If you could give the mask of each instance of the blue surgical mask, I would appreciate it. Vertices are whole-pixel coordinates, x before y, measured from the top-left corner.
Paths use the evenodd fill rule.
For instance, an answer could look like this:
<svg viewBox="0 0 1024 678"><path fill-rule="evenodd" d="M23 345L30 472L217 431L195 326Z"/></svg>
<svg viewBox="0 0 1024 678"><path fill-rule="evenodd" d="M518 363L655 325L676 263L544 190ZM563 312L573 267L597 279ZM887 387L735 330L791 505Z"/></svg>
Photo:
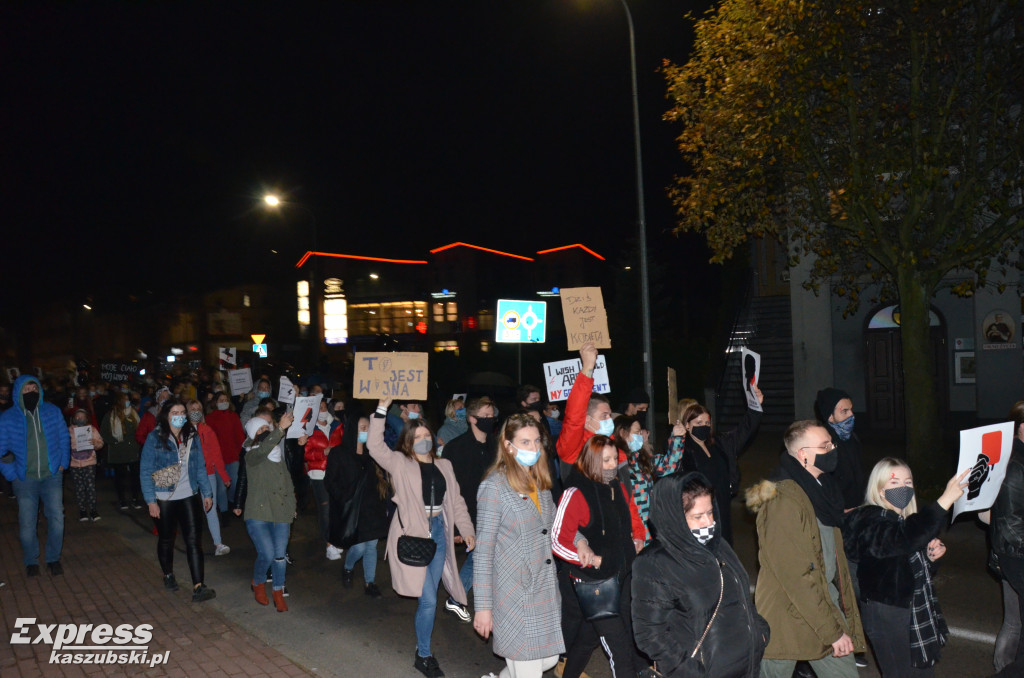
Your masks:
<svg viewBox="0 0 1024 678"><path fill-rule="evenodd" d="M186 424L187 420L187 415L175 415L170 417L170 423L172 427L181 429Z"/></svg>
<svg viewBox="0 0 1024 678"><path fill-rule="evenodd" d="M535 465L539 459L541 454L540 450L533 451L521 449L514 446L516 460L522 465L528 467Z"/></svg>
<svg viewBox="0 0 1024 678"><path fill-rule="evenodd" d="M359 431L357 435L357 441L360 443L366 443L368 439L368 431Z"/></svg>
<svg viewBox="0 0 1024 678"><path fill-rule="evenodd" d="M408 411L407 415L410 420L414 420L419 418L420 416L419 412L412 411Z"/></svg>
<svg viewBox="0 0 1024 678"><path fill-rule="evenodd" d="M461 421L466 419L466 412L464 408L463 409L459 409L455 411L455 420Z"/></svg>
<svg viewBox="0 0 1024 678"><path fill-rule="evenodd" d="M269 391L263 391L261 390L256 392L259 399L263 399L268 398L272 395Z"/></svg>
<svg viewBox="0 0 1024 678"><path fill-rule="evenodd" d="M639 451L643 446L643 438L641 434L632 434L630 439L628 443L629 450L634 453Z"/></svg>
<svg viewBox="0 0 1024 678"><path fill-rule="evenodd" d="M601 435L610 436L614 433L614 424L613 419L609 418L598 422L599 426L597 433Z"/></svg>
<svg viewBox="0 0 1024 678"><path fill-rule="evenodd" d="M842 440L849 440L853 432L855 420L855 416L851 415L850 417L840 422L829 422L829 424L839 437Z"/></svg>

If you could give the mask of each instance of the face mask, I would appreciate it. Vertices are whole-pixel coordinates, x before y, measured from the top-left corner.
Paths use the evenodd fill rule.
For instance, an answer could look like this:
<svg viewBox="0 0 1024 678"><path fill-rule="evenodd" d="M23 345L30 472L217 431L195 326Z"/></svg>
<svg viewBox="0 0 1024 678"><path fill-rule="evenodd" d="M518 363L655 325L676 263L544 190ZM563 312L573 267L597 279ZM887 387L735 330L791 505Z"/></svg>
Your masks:
<svg viewBox="0 0 1024 678"><path fill-rule="evenodd" d="M357 441L360 443L366 443L368 439L368 431L359 431L357 434Z"/></svg>
<svg viewBox="0 0 1024 678"><path fill-rule="evenodd" d="M833 472L836 468L838 463L838 451L834 449L826 453L816 455L816 456L812 464L822 471L829 473Z"/></svg>
<svg viewBox="0 0 1024 678"><path fill-rule="evenodd" d="M80 427L87 426L89 422L86 420L82 419L78 419L76 418L73 422L74 425Z"/></svg>
<svg viewBox="0 0 1024 678"><path fill-rule="evenodd" d="M614 431L614 423L612 419L608 418L598 422L598 427L597 434L611 437Z"/></svg>
<svg viewBox="0 0 1024 678"><path fill-rule="evenodd" d="M513 445L516 459L520 464L526 467L530 467L536 464L539 459L541 454L539 450L535 451L524 450L516 447Z"/></svg>
<svg viewBox="0 0 1024 678"><path fill-rule="evenodd" d="M556 420L558 419L560 415L560 411L557 409L552 408L547 416L551 418L552 419Z"/></svg>
<svg viewBox="0 0 1024 678"><path fill-rule="evenodd" d="M465 409L459 409L455 411L455 420L461 421L466 419L466 414Z"/></svg>
<svg viewBox="0 0 1024 678"><path fill-rule="evenodd" d="M301 390L299 394L302 397L308 397L309 393L307 392L309 391Z"/></svg>
<svg viewBox="0 0 1024 678"><path fill-rule="evenodd" d="M914 491L913 487L905 486L892 488L884 490L884 497L892 506L899 510L905 509L914 497Z"/></svg>
<svg viewBox="0 0 1024 678"><path fill-rule="evenodd" d="M419 455L426 455L430 453L433 448L433 442L429 439L415 441L413 447L414 452Z"/></svg>
<svg viewBox="0 0 1024 678"><path fill-rule="evenodd" d="M223 411L228 410L230 406L230 403L225 401L226 402L218 402L216 405L217 409Z"/></svg>
<svg viewBox="0 0 1024 678"><path fill-rule="evenodd" d="M172 427L181 429L185 425L187 421L187 417L184 415L175 415L170 417L170 423Z"/></svg>
<svg viewBox="0 0 1024 678"><path fill-rule="evenodd" d="M408 419L412 420L416 420L420 417L420 413L419 412L409 411L407 414Z"/></svg>
<svg viewBox="0 0 1024 678"><path fill-rule="evenodd" d="M846 419L841 422L829 422L830 427L834 430L841 440L848 440L851 436L854 428L855 416L851 415L848 419Z"/></svg>
<svg viewBox="0 0 1024 678"><path fill-rule="evenodd" d="M322 426L327 424L328 420L326 414L319 416L318 419L318 424Z"/></svg>
<svg viewBox="0 0 1024 678"><path fill-rule="evenodd" d="M271 393L268 391L263 391L261 390L256 392L259 399L265 399L270 397Z"/></svg>
<svg viewBox="0 0 1024 678"><path fill-rule="evenodd" d="M610 469L606 469L602 467L602 478L605 483L609 483L617 477L617 468Z"/></svg>
<svg viewBox="0 0 1024 678"><path fill-rule="evenodd" d="M343 408L339 408L334 410L334 416L339 419L341 419L344 415L344 410Z"/></svg>
<svg viewBox="0 0 1024 678"><path fill-rule="evenodd" d="M482 418L477 418L475 426L479 430L486 435L491 434L494 430L496 419L495 417L480 417Z"/></svg>
<svg viewBox="0 0 1024 678"><path fill-rule="evenodd" d="M202 411L192 411L188 413L188 420L194 424L198 423L202 420L203 416Z"/></svg>
<svg viewBox="0 0 1024 678"><path fill-rule="evenodd" d="M126 402L125 405L125 410L130 410L132 409L132 405L130 402Z"/></svg>
<svg viewBox="0 0 1024 678"><path fill-rule="evenodd" d="M91 397L95 397L97 394L97 392L95 391L89 391L89 396Z"/></svg>
<svg viewBox="0 0 1024 678"><path fill-rule="evenodd" d="M27 411L34 411L39 401L39 393L37 392L22 393L22 398L24 406Z"/></svg>
<svg viewBox="0 0 1024 678"><path fill-rule="evenodd" d="M628 447L631 452L638 452L643 446L643 438L641 434L632 434L630 439L628 443Z"/></svg>
<svg viewBox="0 0 1024 678"><path fill-rule="evenodd" d="M691 532L696 540L702 545L706 545L709 540L714 536L716 524L714 523L706 527L696 528L691 528Z"/></svg>
<svg viewBox="0 0 1024 678"><path fill-rule="evenodd" d="M704 425L702 426L694 426L691 430L691 434L696 440L703 441L708 440L711 434L711 425Z"/></svg>
<svg viewBox="0 0 1024 678"><path fill-rule="evenodd" d="M539 400L526 406L526 409L533 411L539 412L543 412L544 408L544 404Z"/></svg>
<svg viewBox="0 0 1024 678"><path fill-rule="evenodd" d="M254 439L254 442L258 444L262 442L271 432L268 430L257 434Z"/></svg>

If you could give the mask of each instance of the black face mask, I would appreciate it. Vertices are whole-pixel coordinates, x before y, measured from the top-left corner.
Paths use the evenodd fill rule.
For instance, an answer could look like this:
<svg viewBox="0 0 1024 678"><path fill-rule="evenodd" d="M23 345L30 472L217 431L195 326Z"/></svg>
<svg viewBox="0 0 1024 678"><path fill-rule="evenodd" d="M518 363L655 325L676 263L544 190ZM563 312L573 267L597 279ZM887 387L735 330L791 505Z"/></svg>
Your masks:
<svg viewBox="0 0 1024 678"><path fill-rule="evenodd" d="M496 419L495 417L484 417L480 418L476 418L476 422L475 427L486 435L490 435L494 430Z"/></svg>
<svg viewBox="0 0 1024 678"><path fill-rule="evenodd" d="M711 434L711 425L706 425L704 426L694 426L691 430L691 434L695 439L703 442L704 441L708 440Z"/></svg>
<svg viewBox="0 0 1024 678"><path fill-rule="evenodd" d="M256 435L254 442L258 444L260 443L269 436L270 432L268 429L268 431L264 431Z"/></svg>
<svg viewBox="0 0 1024 678"><path fill-rule="evenodd" d="M826 453L816 455L813 463L815 467L827 473L831 473L836 469L838 462L838 453L836 449L834 449Z"/></svg>
<svg viewBox="0 0 1024 678"><path fill-rule="evenodd" d="M527 405L525 409L538 412L543 412L545 407L543 401L537 401L528 405Z"/></svg>
<svg viewBox="0 0 1024 678"><path fill-rule="evenodd" d="M39 401L40 394L37 392L22 393L22 398L25 410L30 411L28 412L34 411Z"/></svg>

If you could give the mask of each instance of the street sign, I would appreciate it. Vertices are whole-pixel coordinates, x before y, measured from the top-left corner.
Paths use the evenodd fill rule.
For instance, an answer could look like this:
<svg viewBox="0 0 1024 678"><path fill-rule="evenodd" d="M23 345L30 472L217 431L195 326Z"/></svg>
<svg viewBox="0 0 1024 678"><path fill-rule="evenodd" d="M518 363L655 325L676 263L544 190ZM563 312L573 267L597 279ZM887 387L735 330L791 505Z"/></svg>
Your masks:
<svg viewBox="0 0 1024 678"><path fill-rule="evenodd" d="M496 342L503 343L541 343L545 342L546 316L546 302L540 301L506 300L498 300L497 311L498 323L496 327Z"/></svg>
<svg viewBox="0 0 1024 678"><path fill-rule="evenodd" d="M258 354L259 357L264 358L268 358L268 351L267 344L262 343L260 344L253 344L253 352Z"/></svg>
<svg viewBox="0 0 1024 678"><path fill-rule="evenodd" d="M267 334L250 334L251 337L254 344L262 344Z"/></svg>

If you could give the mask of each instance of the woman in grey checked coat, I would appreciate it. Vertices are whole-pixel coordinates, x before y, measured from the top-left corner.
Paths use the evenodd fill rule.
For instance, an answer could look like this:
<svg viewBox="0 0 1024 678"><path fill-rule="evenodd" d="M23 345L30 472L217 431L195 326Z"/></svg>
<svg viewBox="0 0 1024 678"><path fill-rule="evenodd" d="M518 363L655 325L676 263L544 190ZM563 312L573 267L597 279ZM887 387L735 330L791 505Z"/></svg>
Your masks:
<svg viewBox="0 0 1024 678"><path fill-rule="evenodd" d="M493 652L506 659L507 666L501 671L501 678L538 678L557 663L558 655L564 651L560 620L560 601L550 533L556 509L550 494L551 482L542 434L535 420L527 414L514 414L507 419L497 437L498 447L496 458L478 489L477 544L474 566L475 613L474 627L485 639L493 632Z"/></svg>

